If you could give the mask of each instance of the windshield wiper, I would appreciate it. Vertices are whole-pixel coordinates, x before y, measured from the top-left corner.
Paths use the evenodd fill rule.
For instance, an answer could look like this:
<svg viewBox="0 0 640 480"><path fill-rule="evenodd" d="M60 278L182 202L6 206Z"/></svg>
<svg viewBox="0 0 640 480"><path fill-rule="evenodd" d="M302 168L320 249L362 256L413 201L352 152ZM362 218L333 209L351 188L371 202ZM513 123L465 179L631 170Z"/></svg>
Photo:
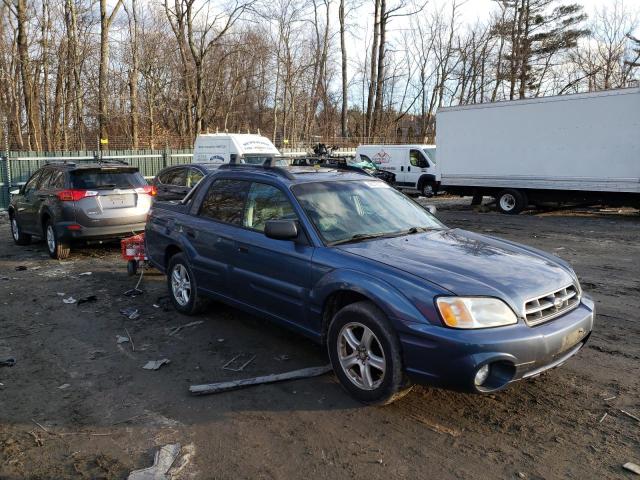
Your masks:
<svg viewBox="0 0 640 480"><path fill-rule="evenodd" d="M354 243L366 240L378 238L383 238L392 236L396 236L398 234L380 233L374 234L356 234L348 238L332 242L328 245L333 246L338 245L346 243Z"/></svg>
<svg viewBox="0 0 640 480"><path fill-rule="evenodd" d="M92 188L99 189L112 189L116 187L116 184L100 184L102 185L97 185L94 187Z"/></svg>

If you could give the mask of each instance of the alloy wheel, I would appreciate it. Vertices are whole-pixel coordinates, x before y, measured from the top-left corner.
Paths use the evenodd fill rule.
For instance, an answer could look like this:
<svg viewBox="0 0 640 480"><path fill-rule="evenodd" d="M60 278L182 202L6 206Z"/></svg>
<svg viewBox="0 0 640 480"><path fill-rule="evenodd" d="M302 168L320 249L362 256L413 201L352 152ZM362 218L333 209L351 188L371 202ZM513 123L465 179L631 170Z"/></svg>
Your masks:
<svg viewBox="0 0 640 480"><path fill-rule="evenodd" d="M385 353L380 342L373 331L363 324L356 322L350 322L342 328L338 336L338 358L343 371L352 383L363 390L374 390L381 385L385 377L386 365Z"/></svg>
<svg viewBox="0 0 640 480"><path fill-rule="evenodd" d="M177 303L181 306L185 306L189 303L191 296L191 283L188 272L184 265L176 263L171 274L171 282L172 292Z"/></svg>
<svg viewBox="0 0 640 480"><path fill-rule="evenodd" d="M55 252L56 248L56 242L54 230L52 225L48 225L46 229L46 239L48 248L51 253Z"/></svg>
<svg viewBox="0 0 640 480"><path fill-rule="evenodd" d="M15 217L11 219L11 225L12 235L14 239L16 242L18 241L20 236L19 227L16 219Z"/></svg>

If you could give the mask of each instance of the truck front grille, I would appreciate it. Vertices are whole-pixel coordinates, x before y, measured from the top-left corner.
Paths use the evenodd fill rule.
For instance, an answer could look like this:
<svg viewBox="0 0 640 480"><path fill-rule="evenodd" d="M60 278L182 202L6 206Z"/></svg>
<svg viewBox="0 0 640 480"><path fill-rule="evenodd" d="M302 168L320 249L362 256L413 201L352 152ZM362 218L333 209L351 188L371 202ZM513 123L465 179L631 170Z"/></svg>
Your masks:
<svg viewBox="0 0 640 480"><path fill-rule="evenodd" d="M575 285L570 285L556 291L530 300L525 303L524 313L527 324L531 326L540 324L558 316L576 307L580 301L579 291Z"/></svg>

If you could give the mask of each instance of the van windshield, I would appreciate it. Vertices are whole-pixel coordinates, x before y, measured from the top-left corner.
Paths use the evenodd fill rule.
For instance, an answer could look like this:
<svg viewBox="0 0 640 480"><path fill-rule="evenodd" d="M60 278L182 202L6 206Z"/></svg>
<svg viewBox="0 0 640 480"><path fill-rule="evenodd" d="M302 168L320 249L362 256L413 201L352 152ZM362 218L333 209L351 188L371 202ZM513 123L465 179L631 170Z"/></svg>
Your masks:
<svg viewBox="0 0 640 480"><path fill-rule="evenodd" d="M363 180L303 183L292 187L292 191L326 243L332 245L361 241L374 238L391 237L423 232L429 230L446 228L421 206L382 181L372 180Z"/></svg>
<svg viewBox="0 0 640 480"><path fill-rule="evenodd" d="M436 150L435 148L432 148L428 149L423 149L424 152L427 157L430 161L432 163L435 165L436 163Z"/></svg>

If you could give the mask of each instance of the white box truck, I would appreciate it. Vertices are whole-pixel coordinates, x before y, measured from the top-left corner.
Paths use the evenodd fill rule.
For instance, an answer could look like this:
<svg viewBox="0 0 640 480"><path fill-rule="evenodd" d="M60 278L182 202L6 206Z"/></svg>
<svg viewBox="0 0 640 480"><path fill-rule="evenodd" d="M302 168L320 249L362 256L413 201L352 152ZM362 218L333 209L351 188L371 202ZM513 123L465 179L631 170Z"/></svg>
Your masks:
<svg viewBox="0 0 640 480"><path fill-rule="evenodd" d="M435 188L459 195L474 195L476 203L482 194L495 197L500 212L514 214L531 204L572 201L634 206L640 204L640 87L599 92L480 104L440 109L437 114L437 135L438 157Z"/></svg>
<svg viewBox="0 0 640 480"><path fill-rule="evenodd" d="M416 190L426 196L431 196L435 181L436 149L435 145L411 144L364 144L357 147L355 162L374 162L380 169L393 172L396 178L395 185L398 189Z"/></svg>
<svg viewBox="0 0 640 480"><path fill-rule="evenodd" d="M241 134L216 133L212 134L201 134L197 135L194 145L194 152L193 163L228 163L232 162L243 163L264 164L265 160L271 158L280 156L280 152L267 137L254 134Z"/></svg>

